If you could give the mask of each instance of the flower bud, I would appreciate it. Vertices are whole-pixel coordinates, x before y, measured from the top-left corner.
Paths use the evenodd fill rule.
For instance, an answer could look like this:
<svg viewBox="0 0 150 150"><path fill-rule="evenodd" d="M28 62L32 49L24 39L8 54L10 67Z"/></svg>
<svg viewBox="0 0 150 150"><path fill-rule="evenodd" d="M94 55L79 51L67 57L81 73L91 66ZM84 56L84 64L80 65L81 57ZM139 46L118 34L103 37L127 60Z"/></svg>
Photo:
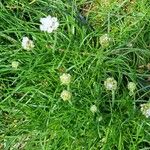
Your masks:
<svg viewBox="0 0 150 150"><path fill-rule="evenodd" d="M19 65L19 62L15 61L14 60L11 64L12 68L17 69Z"/></svg>

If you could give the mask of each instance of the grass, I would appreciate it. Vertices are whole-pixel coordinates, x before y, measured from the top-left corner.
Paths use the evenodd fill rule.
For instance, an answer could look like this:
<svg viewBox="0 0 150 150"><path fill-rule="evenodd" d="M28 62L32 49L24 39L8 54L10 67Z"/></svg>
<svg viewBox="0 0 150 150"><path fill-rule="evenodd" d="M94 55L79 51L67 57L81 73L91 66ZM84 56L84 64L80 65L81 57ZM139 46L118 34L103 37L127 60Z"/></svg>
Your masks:
<svg viewBox="0 0 150 150"><path fill-rule="evenodd" d="M149 8L150 2L147 0L118 1L112 0L109 5L103 0L100 1L96 0L91 1L81 0L59 0L55 1L51 0L37 0L29 1L30 0L19 1L9 0L0 2L0 63L0 128L0 149L25 150L99 150L146 150L150 149L150 123L149 118L145 118L140 111L140 105L149 101L150 91L150 83L148 79L150 76L150 71L145 67L138 66L146 66L150 61L150 12ZM39 27L41 18L48 15L56 16L60 23L58 30L50 34L40 31ZM61 91L67 87L61 85L59 79L60 75L65 72L70 73L72 77L70 88L72 95L71 103L65 102L60 98ZM114 77L118 84L115 94L115 98L114 107L111 106L112 97L111 92L107 91L104 86L104 81L109 77ZM27 36L34 41L35 47L32 51L23 50L21 46L22 36ZM102 48L98 39L105 33L109 34L112 40L108 48ZM135 96L130 96L126 85L130 81L135 82L137 86ZM11 66L11 61L19 61L19 68L15 71ZM98 111L94 114L89 110L92 104L97 105Z"/></svg>

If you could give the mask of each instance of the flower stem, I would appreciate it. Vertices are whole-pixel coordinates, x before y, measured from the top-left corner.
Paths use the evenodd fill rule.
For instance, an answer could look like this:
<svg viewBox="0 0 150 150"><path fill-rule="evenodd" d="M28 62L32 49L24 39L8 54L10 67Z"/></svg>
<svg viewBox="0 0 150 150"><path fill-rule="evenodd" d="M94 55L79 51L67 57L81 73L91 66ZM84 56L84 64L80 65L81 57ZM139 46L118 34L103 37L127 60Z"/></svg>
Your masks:
<svg viewBox="0 0 150 150"><path fill-rule="evenodd" d="M115 99L115 92L116 91L112 90L112 107L114 107Z"/></svg>

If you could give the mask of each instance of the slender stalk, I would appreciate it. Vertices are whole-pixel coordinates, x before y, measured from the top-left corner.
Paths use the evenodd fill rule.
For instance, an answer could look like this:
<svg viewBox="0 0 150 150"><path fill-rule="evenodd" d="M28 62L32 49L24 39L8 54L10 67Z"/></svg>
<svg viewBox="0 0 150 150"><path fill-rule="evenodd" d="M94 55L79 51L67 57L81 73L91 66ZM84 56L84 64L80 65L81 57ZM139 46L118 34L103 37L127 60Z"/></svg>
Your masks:
<svg viewBox="0 0 150 150"><path fill-rule="evenodd" d="M114 107L115 99L115 92L116 91L112 90L112 107Z"/></svg>

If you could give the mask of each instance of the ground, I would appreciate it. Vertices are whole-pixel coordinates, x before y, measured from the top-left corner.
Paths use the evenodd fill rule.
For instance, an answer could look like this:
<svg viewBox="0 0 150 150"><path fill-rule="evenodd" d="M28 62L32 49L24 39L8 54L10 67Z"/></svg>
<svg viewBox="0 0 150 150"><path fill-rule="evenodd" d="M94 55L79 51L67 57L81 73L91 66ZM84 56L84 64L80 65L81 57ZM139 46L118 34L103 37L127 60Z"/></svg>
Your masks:
<svg viewBox="0 0 150 150"><path fill-rule="evenodd" d="M146 118L141 111L140 105L150 101L150 8L149 10L150 2L147 0L78 0L10 0L5 1L0 1L0 100L0 149L9 150L146 150L150 149L150 118ZM59 27L54 32L50 33L44 32L40 30L40 19L49 15L57 18L59 22ZM33 41L35 47L30 50L25 50L22 46L22 37L27 37ZM117 87L113 92L106 89L104 82L109 78L113 78L117 83ZM71 82L67 86L61 84L60 77L63 73L67 73L71 75ZM63 90L69 90L72 94L70 101L63 101L60 95ZM133 95L129 95L129 90L127 86L130 81L136 84L136 89ZM101 38L103 35L107 35L109 40L106 47L102 45ZM97 106L97 112L91 112L91 105ZM11 65L13 61L18 62L18 66L14 67Z"/></svg>

